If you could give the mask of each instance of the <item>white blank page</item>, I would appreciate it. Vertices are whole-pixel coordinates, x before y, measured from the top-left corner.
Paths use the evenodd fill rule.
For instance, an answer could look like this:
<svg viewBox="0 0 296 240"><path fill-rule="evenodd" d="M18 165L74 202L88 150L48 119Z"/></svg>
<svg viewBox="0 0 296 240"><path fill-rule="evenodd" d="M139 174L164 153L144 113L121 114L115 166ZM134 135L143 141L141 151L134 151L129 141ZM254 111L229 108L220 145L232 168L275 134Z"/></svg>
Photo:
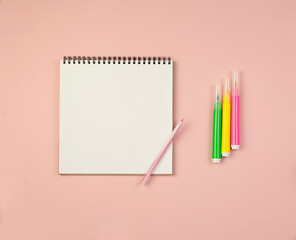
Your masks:
<svg viewBox="0 0 296 240"><path fill-rule="evenodd" d="M59 155L59 174L145 174L168 139L172 131L173 109L173 63L148 64L140 63L133 64L113 62L104 64L97 61L86 64L60 61L60 110ZM172 174L172 146L170 146L153 173L159 174Z"/></svg>

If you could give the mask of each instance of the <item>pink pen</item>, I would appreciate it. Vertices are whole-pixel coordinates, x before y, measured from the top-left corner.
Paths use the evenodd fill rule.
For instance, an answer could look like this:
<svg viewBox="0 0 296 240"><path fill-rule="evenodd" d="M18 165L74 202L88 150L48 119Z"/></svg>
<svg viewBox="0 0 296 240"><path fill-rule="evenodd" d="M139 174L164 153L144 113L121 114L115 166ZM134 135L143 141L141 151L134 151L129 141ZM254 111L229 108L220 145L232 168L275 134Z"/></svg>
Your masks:
<svg viewBox="0 0 296 240"><path fill-rule="evenodd" d="M182 125L184 120L182 119L180 123L176 126L167 142L164 146L160 153L159 154L150 167L148 171L144 177L141 182L142 185L146 184L150 177L154 169L157 165L160 160L166 151L169 146L172 142L175 136L176 136Z"/></svg>
<svg viewBox="0 0 296 240"><path fill-rule="evenodd" d="M239 121L239 117L240 105L239 107L240 97L239 78L239 73L236 69L233 74L232 84L232 88L231 107L231 148L234 149L239 149L240 145L240 138Z"/></svg>

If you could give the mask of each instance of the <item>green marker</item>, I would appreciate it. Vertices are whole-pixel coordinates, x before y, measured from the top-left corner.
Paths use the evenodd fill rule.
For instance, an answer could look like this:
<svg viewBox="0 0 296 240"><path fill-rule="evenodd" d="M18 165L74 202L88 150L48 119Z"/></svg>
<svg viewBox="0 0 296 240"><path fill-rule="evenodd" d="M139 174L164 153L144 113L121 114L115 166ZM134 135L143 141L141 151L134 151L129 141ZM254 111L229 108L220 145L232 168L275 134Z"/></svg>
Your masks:
<svg viewBox="0 0 296 240"><path fill-rule="evenodd" d="M220 84L216 84L215 95L215 101L213 113L213 134L212 153L212 159L213 163L219 163L221 160L221 141L222 121L222 85Z"/></svg>

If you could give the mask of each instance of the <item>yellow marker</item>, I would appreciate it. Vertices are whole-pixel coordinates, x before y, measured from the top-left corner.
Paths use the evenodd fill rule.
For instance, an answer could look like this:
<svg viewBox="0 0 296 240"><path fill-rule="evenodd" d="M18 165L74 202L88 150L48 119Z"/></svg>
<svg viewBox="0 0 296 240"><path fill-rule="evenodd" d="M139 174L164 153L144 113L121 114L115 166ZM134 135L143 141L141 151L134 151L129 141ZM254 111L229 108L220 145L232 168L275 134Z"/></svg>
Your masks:
<svg viewBox="0 0 296 240"><path fill-rule="evenodd" d="M222 136L221 149L221 153L223 157L228 157L230 154L230 131L231 111L231 100L230 95L231 93L230 78L228 77L225 78L224 89L223 103L222 110Z"/></svg>

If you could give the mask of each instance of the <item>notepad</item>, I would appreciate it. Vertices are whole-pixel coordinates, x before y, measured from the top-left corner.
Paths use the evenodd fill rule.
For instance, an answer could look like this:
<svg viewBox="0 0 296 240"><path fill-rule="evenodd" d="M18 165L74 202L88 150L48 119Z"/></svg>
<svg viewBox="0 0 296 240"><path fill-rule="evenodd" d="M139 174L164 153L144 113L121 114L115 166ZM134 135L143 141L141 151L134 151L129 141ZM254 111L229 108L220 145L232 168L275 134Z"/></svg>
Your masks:
<svg viewBox="0 0 296 240"><path fill-rule="evenodd" d="M173 60L164 58L145 58L111 57L107 58L65 57L60 63L60 111L59 134L59 174L145 174L172 131L173 123ZM173 146L169 147L153 174L172 174L173 168Z"/></svg>

